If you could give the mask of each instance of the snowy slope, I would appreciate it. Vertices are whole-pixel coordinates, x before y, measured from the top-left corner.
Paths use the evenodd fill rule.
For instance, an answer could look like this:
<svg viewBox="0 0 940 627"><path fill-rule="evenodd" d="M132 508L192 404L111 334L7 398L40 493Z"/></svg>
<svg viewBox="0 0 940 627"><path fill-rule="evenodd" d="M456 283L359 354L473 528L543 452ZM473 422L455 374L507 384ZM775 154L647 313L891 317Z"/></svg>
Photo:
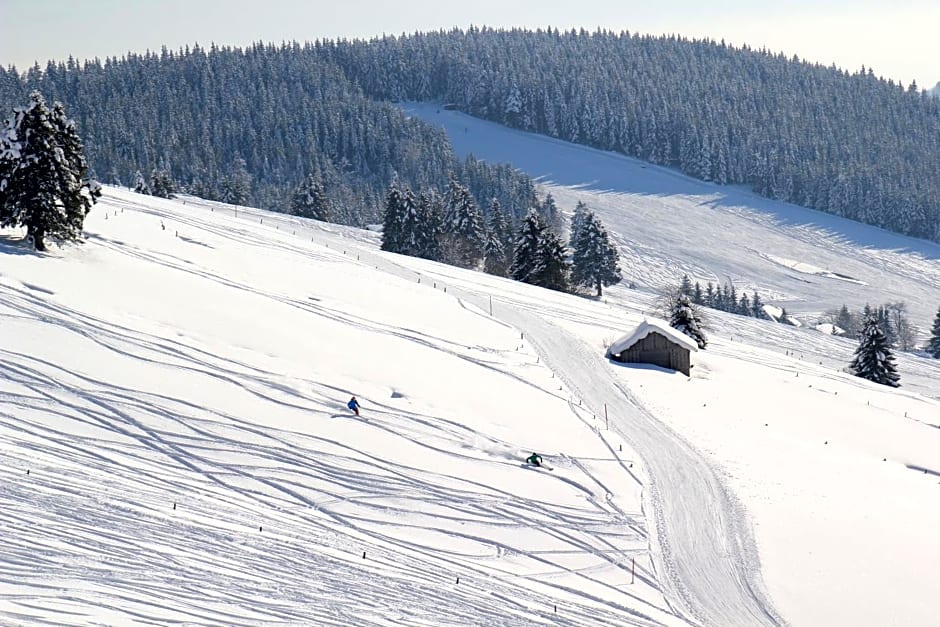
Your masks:
<svg viewBox="0 0 940 627"><path fill-rule="evenodd" d="M929 574L940 556L937 542L940 432L939 361L900 356L901 390L882 389L841 372L854 343L809 330L716 313L708 350L695 353L692 379L661 369L610 364L603 357L605 346L637 325L652 307L652 295L618 286L602 301L578 298L433 263L379 252L374 233L188 199L166 202L110 188L86 223L89 242L39 257L4 239L0 247L0 522L7 550L0 554L0 624L304 624L931 625L940 586ZM523 469L520 461L533 449L543 454L554 470ZM364 406L358 419L343 404L354 393Z"/></svg>
<svg viewBox="0 0 940 627"><path fill-rule="evenodd" d="M703 284L733 282L739 293L758 290L764 301L778 305L814 324L819 313L845 304L858 311L866 304L905 301L912 321L926 336L940 303L940 245L900 235L805 208L764 198L740 188L707 183L631 158L512 129L429 104L407 104L406 110L446 130L457 152L496 162L507 162L541 180L562 208L570 212L580 199L599 216L621 249L625 281L652 288L677 284L684 272Z"/></svg>

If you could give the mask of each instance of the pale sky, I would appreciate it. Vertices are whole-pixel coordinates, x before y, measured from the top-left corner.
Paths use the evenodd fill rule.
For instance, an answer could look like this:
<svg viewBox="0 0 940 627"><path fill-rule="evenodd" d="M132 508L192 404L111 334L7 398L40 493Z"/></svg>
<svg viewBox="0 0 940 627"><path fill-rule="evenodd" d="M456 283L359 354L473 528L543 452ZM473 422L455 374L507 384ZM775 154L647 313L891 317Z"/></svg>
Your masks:
<svg viewBox="0 0 940 627"><path fill-rule="evenodd" d="M243 46L252 42L310 41L320 38L355 38L474 25L602 29L654 34L673 33L693 37L705 37L798 55L803 59L853 70L870 66L877 75L929 89L940 80L940 2L933 0L780 0L772 3L765 0L555 0L473 0L457 2L439 0L0 0L0 65L24 70L38 60L43 67L48 59L65 60L70 54L78 59L124 55L128 51L158 50L164 45L173 50L192 43Z"/></svg>

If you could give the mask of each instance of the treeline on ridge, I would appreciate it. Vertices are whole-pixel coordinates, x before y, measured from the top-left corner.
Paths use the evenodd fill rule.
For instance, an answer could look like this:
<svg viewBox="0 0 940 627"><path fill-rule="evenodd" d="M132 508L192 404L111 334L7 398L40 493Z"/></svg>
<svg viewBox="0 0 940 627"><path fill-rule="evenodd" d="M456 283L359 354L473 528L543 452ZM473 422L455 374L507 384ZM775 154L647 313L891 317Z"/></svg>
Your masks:
<svg viewBox="0 0 940 627"><path fill-rule="evenodd" d="M289 211L298 190L315 180L331 203L330 220L359 226L381 220L385 190L393 178L416 188L445 189L452 175L466 183L482 207L496 198L517 219L538 203L532 180L507 165L488 164L473 158L457 159L443 130L410 118L392 105L370 99L325 58L297 45L257 45L244 49L194 47L176 53L168 51L78 64L74 61L35 66L20 76L14 68L0 69L0 105L5 112L24 105L32 89L40 92L50 101L62 101L83 137L91 174L101 182L136 187L138 171L146 178L170 176L172 187L211 199L250 204L278 211Z"/></svg>
<svg viewBox="0 0 940 627"><path fill-rule="evenodd" d="M404 116L390 101L439 101L481 118L673 167L706 181L748 185L761 194L915 236L940 242L940 100L917 88L882 79L866 68L851 72L760 50L678 37L606 32L472 28L361 40L257 45L244 49L197 47L79 64L73 61L32 68L23 74L0 68L0 106L20 104L32 88L65 103L86 141L90 166L102 182L129 182L136 170L163 169L198 194L221 199L225 178L248 174L253 204L283 211L296 187L312 174L341 211L336 220L353 224L378 220L385 190L395 175L412 189L445 188L451 174L468 183L482 208L494 197L519 218L535 203L531 181L509 168L456 159L442 131Z"/></svg>

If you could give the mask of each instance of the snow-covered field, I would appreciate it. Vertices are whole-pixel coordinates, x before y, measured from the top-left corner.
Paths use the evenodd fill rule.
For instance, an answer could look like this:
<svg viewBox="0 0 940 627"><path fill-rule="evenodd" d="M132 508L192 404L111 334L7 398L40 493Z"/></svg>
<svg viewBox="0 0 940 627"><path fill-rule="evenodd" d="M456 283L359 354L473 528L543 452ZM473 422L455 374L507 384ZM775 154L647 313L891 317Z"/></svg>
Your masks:
<svg viewBox="0 0 940 627"><path fill-rule="evenodd" d="M86 222L88 242L38 257L5 233L0 246L0 619L3 625L361 625L372 624L445 625L933 625L937 611L940 510L940 361L901 354L902 389L882 388L843 373L855 343L815 331L714 313L710 346L694 356L692 378L661 369L610 364L603 357L606 344L633 328L652 307L653 295L617 286L601 301L578 298L425 261L379 252L376 234L186 198L168 202L110 188ZM532 451L541 452L554 470L525 469L520 462ZM364 406L358 418L344 407L351 394Z"/></svg>

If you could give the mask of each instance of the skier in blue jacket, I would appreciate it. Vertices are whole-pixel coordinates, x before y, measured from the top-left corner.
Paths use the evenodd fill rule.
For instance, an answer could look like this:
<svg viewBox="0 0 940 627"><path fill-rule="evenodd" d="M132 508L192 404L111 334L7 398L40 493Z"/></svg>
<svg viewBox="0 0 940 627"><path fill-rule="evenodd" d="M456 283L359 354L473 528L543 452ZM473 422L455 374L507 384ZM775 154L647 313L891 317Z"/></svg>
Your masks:
<svg viewBox="0 0 940 627"><path fill-rule="evenodd" d="M358 416L359 414L359 409L360 405L355 396L353 396L346 405L351 410Z"/></svg>

